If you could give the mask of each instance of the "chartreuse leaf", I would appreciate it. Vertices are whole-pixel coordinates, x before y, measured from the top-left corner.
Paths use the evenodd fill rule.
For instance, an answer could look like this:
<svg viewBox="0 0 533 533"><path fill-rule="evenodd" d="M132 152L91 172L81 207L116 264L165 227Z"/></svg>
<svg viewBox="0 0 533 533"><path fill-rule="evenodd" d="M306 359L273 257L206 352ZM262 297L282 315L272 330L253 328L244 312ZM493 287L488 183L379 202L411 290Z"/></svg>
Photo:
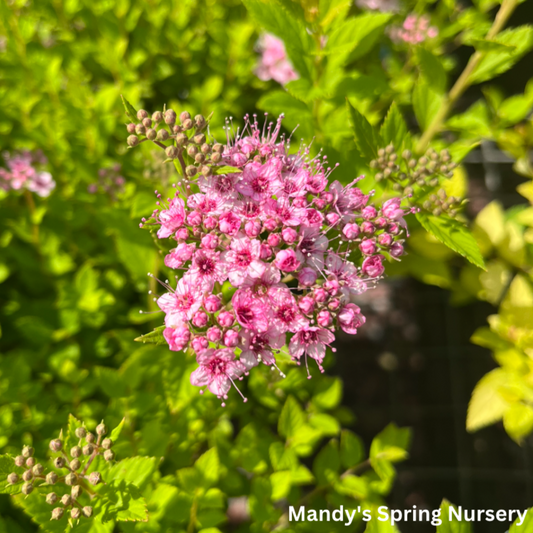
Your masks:
<svg viewBox="0 0 533 533"><path fill-rule="evenodd" d="M497 368L484 376L477 384L472 394L468 409L466 425L468 431L472 432L501 420L509 405L499 393L499 389L507 384L508 380L508 373L501 368Z"/></svg>
<svg viewBox="0 0 533 533"><path fill-rule="evenodd" d="M511 526L508 533L524 533L533 530L533 508L530 508L527 513L525 518L523 521L519 516Z"/></svg>
<svg viewBox="0 0 533 533"><path fill-rule="evenodd" d="M271 33L283 40L288 55L294 66L301 76L310 79L311 77L307 62L313 46L312 38L307 32L303 22L293 17L289 16L286 10L275 0L243 0L244 4L257 23Z"/></svg>
<svg viewBox="0 0 533 533"><path fill-rule="evenodd" d="M411 434L409 428L399 428L392 422L380 433L373 439L370 450L370 456L371 462L375 460L385 460L391 462L397 462L403 460L408 457L408 449L410 444Z"/></svg>
<svg viewBox="0 0 533 533"><path fill-rule="evenodd" d="M384 145L393 144L398 151L404 148L411 148L411 138L404 119L399 110L397 105L393 102L381 127L380 131L380 135Z"/></svg>
<svg viewBox="0 0 533 533"><path fill-rule="evenodd" d="M135 109L126 98L122 95L121 94L121 98L125 109L125 112L127 116L130 120L131 121L136 123L137 121L137 112Z"/></svg>
<svg viewBox="0 0 533 533"><path fill-rule="evenodd" d="M289 396L284 405L281 412L278 423L278 431L281 436L286 438L290 438L294 436L300 427L304 426L304 414L298 402L291 396Z"/></svg>
<svg viewBox="0 0 533 533"><path fill-rule="evenodd" d="M428 50L422 47L418 47L417 54L422 74L428 85L439 94L443 94L446 90L447 80L446 72L439 58L434 55Z"/></svg>
<svg viewBox="0 0 533 533"><path fill-rule="evenodd" d="M199 457L195 464L195 468L201 473L207 487L209 487L217 483L220 475L220 462L218 452L216 447L213 447Z"/></svg>
<svg viewBox="0 0 533 533"><path fill-rule="evenodd" d="M528 435L533 429L533 408L526 404L518 402L511 405L505 412L503 416L503 422L505 430L511 438L520 443L524 437Z"/></svg>
<svg viewBox="0 0 533 533"><path fill-rule="evenodd" d="M519 26L521 27L508 29L502 32L495 37L494 42L505 46L505 48L499 47L496 49L486 52L483 58L469 78L471 83L480 83L506 71L510 68L526 53L533 47L533 28L529 26Z"/></svg>
<svg viewBox="0 0 533 533"><path fill-rule="evenodd" d="M440 520L441 518L442 524L437 527L437 533L468 533L472 532L470 523L465 521L459 521L456 519L454 514L450 515L450 508L458 509L455 506L446 500L443 500L440 508L441 512Z"/></svg>
<svg viewBox="0 0 533 533"><path fill-rule="evenodd" d="M485 269L485 263L477 242L465 226L460 222L446 215L435 216L422 212L418 212L416 217L422 226L444 244L467 259L472 263L480 268Z"/></svg>
<svg viewBox="0 0 533 533"><path fill-rule="evenodd" d="M102 513L102 521L106 522L110 520L125 521L139 521L146 522L148 519L148 512L146 503L137 485L129 484L123 479L115 479L109 482L99 490L99 494L104 497L97 500L94 506L95 513L99 514Z"/></svg>
<svg viewBox="0 0 533 533"><path fill-rule="evenodd" d="M15 494L20 493L23 482L21 477L25 470L24 468L15 466L14 458L10 455L0 455L0 494ZM16 473L19 477L19 481L17 484L11 485L7 482L7 476L12 473Z"/></svg>
<svg viewBox="0 0 533 533"><path fill-rule="evenodd" d="M319 485L327 485L335 482L338 477L341 463L339 454L337 441L331 440L328 444L321 449L313 463L313 471Z"/></svg>
<svg viewBox="0 0 533 533"><path fill-rule="evenodd" d="M424 131L429 125L442 104L442 96L432 87L428 83L424 78L421 78L416 85L413 94L413 108L418 122L422 131Z"/></svg>
<svg viewBox="0 0 533 533"><path fill-rule="evenodd" d="M352 127L356 144L362 157L366 159L368 162L377 157L377 152L379 148L383 143L379 134L362 114L347 100L347 104L352 123Z"/></svg>
<svg viewBox="0 0 533 533"><path fill-rule="evenodd" d="M352 4L352 0L319 0L319 20L321 25L326 28L334 22L337 24L346 16Z"/></svg>
<svg viewBox="0 0 533 533"><path fill-rule="evenodd" d="M240 173L243 171L242 170L236 167L228 166L216 166L212 167L213 174L218 175L236 173Z"/></svg>
<svg viewBox="0 0 533 533"><path fill-rule="evenodd" d="M119 424L114 428L109 436L113 443L117 443L116 442L124 426L125 422L125 418L123 418Z"/></svg>
<svg viewBox="0 0 533 533"><path fill-rule="evenodd" d="M76 429L85 425L79 420L71 414L69 414L67 432L66 438L64 440L63 445L63 449L69 451L73 447L78 445L80 439L75 435Z"/></svg>
<svg viewBox="0 0 533 533"><path fill-rule="evenodd" d="M365 452L363 443L359 436L348 430L343 430L341 434L340 449L340 457L342 466L348 469L356 466L361 463L364 459Z"/></svg>
<svg viewBox="0 0 533 533"><path fill-rule="evenodd" d="M162 325L164 326L159 326L149 333L133 339L137 342L139 342L160 345L166 345L167 343L163 335L163 332L166 326Z"/></svg>
<svg viewBox="0 0 533 533"><path fill-rule="evenodd" d="M151 479L158 467L160 460L155 457L131 457L117 462L106 476L106 482L114 481L119 482L123 481L136 486L142 490Z"/></svg>

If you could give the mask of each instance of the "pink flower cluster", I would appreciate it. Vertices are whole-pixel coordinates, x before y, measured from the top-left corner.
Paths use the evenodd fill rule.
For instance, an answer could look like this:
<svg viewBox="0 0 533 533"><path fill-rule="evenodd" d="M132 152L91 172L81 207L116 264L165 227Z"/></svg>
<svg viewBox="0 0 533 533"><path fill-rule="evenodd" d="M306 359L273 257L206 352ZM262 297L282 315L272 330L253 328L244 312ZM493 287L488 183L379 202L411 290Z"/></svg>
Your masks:
<svg viewBox="0 0 533 533"><path fill-rule="evenodd" d="M38 152L23 151L23 152L13 155L6 152L2 154L8 169L0 168L0 188L7 190L18 190L25 188L36 193L42 197L47 197L56 185L50 173L37 170L34 165L39 165L46 164L47 160L42 153Z"/></svg>
<svg viewBox="0 0 533 533"><path fill-rule="evenodd" d="M166 315L164 336L173 351L191 348L196 354L199 367L191 375L192 384L206 388L221 398L226 398L231 385L260 362L276 368L276 354L285 347L294 361L314 359L321 370L327 347L334 341L336 327L354 335L366 320L356 303L357 296L375 285L383 274L385 257L397 258L403 254L404 212L399 198L390 199L380 207L370 204L370 197L355 186L359 178L347 185L327 181L332 169L327 167L327 157L310 158L308 148L289 155L289 142L279 135L281 118L261 133L256 120L246 118L245 130L225 145L221 165L231 165L238 172L200 176L197 182L199 191L183 199L178 195L159 204L150 222L159 225L157 234L160 239L170 238L176 244L165 257L165 266L183 271L175 289L165 282L167 292L156 300Z"/></svg>
<svg viewBox="0 0 533 533"><path fill-rule="evenodd" d="M270 34L263 34L260 39L258 45L261 56L255 71L256 75L263 81L267 81L272 79L283 85L291 81L298 79L298 75L287 56L283 41Z"/></svg>
<svg viewBox="0 0 533 533"><path fill-rule="evenodd" d="M383 12L397 12L400 8L398 0L356 0L356 4L359 8L373 10Z"/></svg>
<svg viewBox="0 0 533 533"><path fill-rule="evenodd" d="M435 27L430 25L430 18L426 15L419 16L415 14L410 14L405 20L401 28L396 27L391 29L390 36L392 40L398 42L402 41L411 44L418 44L430 38L435 38L438 34L438 29Z"/></svg>

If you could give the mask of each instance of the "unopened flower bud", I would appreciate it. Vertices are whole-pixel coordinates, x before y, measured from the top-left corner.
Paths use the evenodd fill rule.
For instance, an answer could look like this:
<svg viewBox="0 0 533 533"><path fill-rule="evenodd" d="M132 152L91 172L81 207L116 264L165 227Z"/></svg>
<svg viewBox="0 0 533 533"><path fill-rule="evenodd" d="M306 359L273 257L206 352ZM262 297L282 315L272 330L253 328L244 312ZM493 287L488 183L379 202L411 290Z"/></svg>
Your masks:
<svg viewBox="0 0 533 533"><path fill-rule="evenodd" d="M146 131L146 127L141 124L137 124L135 129L135 133L138 135L145 135Z"/></svg>
<svg viewBox="0 0 533 533"><path fill-rule="evenodd" d="M201 152L204 154L209 154L211 151L211 147L209 144L205 143L201 145Z"/></svg>
<svg viewBox="0 0 533 533"><path fill-rule="evenodd" d="M198 152L198 147L194 145L189 145L187 148L187 153L190 157L194 157Z"/></svg>
<svg viewBox="0 0 533 533"><path fill-rule="evenodd" d="M51 519L54 520L59 520L63 517L64 511L64 509L60 507L58 507L53 509Z"/></svg>
<svg viewBox="0 0 533 533"><path fill-rule="evenodd" d="M127 126L127 132L131 134L135 133L135 129L136 125L135 123L129 123Z"/></svg>
<svg viewBox="0 0 533 533"><path fill-rule="evenodd" d="M53 505L57 502L58 498L56 494L52 492L52 493L47 494L46 499L46 503L50 505Z"/></svg>
<svg viewBox="0 0 533 533"><path fill-rule="evenodd" d="M85 506L82 510L83 514L85 517L89 518L92 516L93 512L93 508L89 506Z"/></svg>
<svg viewBox="0 0 533 533"><path fill-rule="evenodd" d="M65 480L65 484L69 486L73 486L77 484L78 482L78 476L74 473L70 473L66 475Z"/></svg>
<svg viewBox="0 0 533 533"><path fill-rule="evenodd" d="M319 326L323 327L327 327L331 325L333 321L333 319L330 312L326 310L323 310L318 313L317 318L317 322Z"/></svg>
<svg viewBox="0 0 533 533"><path fill-rule="evenodd" d="M206 125L206 121L203 115L196 115L194 119L196 126L199 129L203 129Z"/></svg>
<svg viewBox="0 0 533 533"><path fill-rule="evenodd" d="M212 173L212 169L208 165L204 165L199 169L200 174L206 177L210 176Z"/></svg>
<svg viewBox="0 0 533 533"><path fill-rule="evenodd" d="M81 517L82 511L77 507L73 507L71 510L70 514L72 519L78 519Z"/></svg>
<svg viewBox="0 0 533 533"><path fill-rule="evenodd" d="M342 230L343 235L349 240L350 240L356 239L360 232L360 229L358 225L354 223L347 223Z"/></svg>
<svg viewBox="0 0 533 533"><path fill-rule="evenodd" d="M89 483L90 483L93 485L97 485L102 482L102 478L100 473L98 472L93 472L89 475L88 479Z"/></svg>
<svg viewBox="0 0 533 533"><path fill-rule="evenodd" d="M26 460L26 465L28 468L32 468L36 463L36 461L34 457L31 457Z"/></svg>
<svg viewBox="0 0 533 533"><path fill-rule="evenodd" d="M373 220L377 215L377 210L372 206L366 206L362 211L362 215L365 221L366 220Z"/></svg>
<svg viewBox="0 0 533 533"><path fill-rule="evenodd" d="M70 453L71 457L75 458L79 458L82 454L82 450L80 446L75 446L71 448Z"/></svg>
<svg viewBox="0 0 533 533"><path fill-rule="evenodd" d="M141 121L149 116L148 112L145 110L141 109L137 112L137 116L138 120L142 120Z"/></svg>
<svg viewBox="0 0 533 533"><path fill-rule="evenodd" d="M61 499L61 503L65 506L70 506L72 502L72 497L68 494L64 494Z"/></svg>
<svg viewBox="0 0 533 533"><path fill-rule="evenodd" d="M267 241L268 244L273 247L279 246L279 245L281 242L281 236L278 234L273 233L268 236Z"/></svg>
<svg viewBox="0 0 533 533"><path fill-rule="evenodd" d="M190 165L186 167L186 175L190 177L192 177L196 175L197 174L197 170L196 166L192 165Z"/></svg>
<svg viewBox="0 0 533 533"><path fill-rule="evenodd" d="M93 433L88 432L85 438L86 442L89 443L94 443L95 441L95 437Z"/></svg>
<svg viewBox="0 0 533 533"><path fill-rule="evenodd" d="M146 131L146 136L149 140L153 141L156 139L157 135L157 131L154 129L151 128Z"/></svg>
<svg viewBox="0 0 533 533"><path fill-rule="evenodd" d="M206 336L209 342L218 343L222 338L222 333L221 329L215 326L213 326L207 330Z"/></svg>
<svg viewBox="0 0 533 533"><path fill-rule="evenodd" d="M12 485L18 483L19 479L19 477L16 473L12 473L8 475L7 480L10 485Z"/></svg>
<svg viewBox="0 0 533 533"><path fill-rule="evenodd" d="M322 303L326 301L328 297L327 291L326 290L322 288L318 288L313 292L315 301L319 303Z"/></svg>
<svg viewBox="0 0 533 533"><path fill-rule="evenodd" d="M107 433L107 429L104 423L102 421L96 428L96 432L98 436L102 436L106 434Z"/></svg>
<svg viewBox="0 0 533 533"><path fill-rule="evenodd" d="M142 120L143 127L144 125L147 129L152 127L152 120L148 117L147 117Z"/></svg>
<svg viewBox="0 0 533 533"><path fill-rule="evenodd" d="M214 152L221 153L223 152L224 146L222 144L218 143L216 143L215 145L214 143L213 150Z"/></svg>
<svg viewBox="0 0 533 533"><path fill-rule="evenodd" d="M316 271L310 268L306 267L300 271L298 276L298 280L301 285L305 287L310 287L314 285L316 281L317 277Z"/></svg>
<svg viewBox="0 0 533 533"><path fill-rule="evenodd" d="M86 444L82 449L83 454L86 456L88 456L92 454L94 450L94 446L91 444Z"/></svg>
<svg viewBox="0 0 533 533"><path fill-rule="evenodd" d="M387 247L391 245L392 241L392 235L391 235L387 233L382 233L384 234L379 235L377 240L380 245Z"/></svg>
<svg viewBox="0 0 533 533"><path fill-rule="evenodd" d="M231 347L236 347L238 344L239 339L239 335L237 331L233 329L229 329L224 335L224 344L228 347L233 348Z"/></svg>
<svg viewBox="0 0 533 533"><path fill-rule="evenodd" d="M179 154L179 149L175 146L171 146L173 145L169 146L165 149L166 154L169 158L174 159L178 158Z"/></svg>
<svg viewBox="0 0 533 533"><path fill-rule="evenodd" d="M27 459L28 458L33 456L34 452L34 448L28 446L24 446L22 452L22 456Z"/></svg>
<svg viewBox="0 0 533 533"><path fill-rule="evenodd" d="M220 153L216 152L214 153L213 153L211 157L211 161L214 163L217 163L221 161L222 157L222 156Z"/></svg>
<svg viewBox="0 0 533 533"><path fill-rule="evenodd" d="M194 157L196 163L199 164L200 164L204 163L206 158L204 154L200 153L198 153L197 155L196 153L195 159Z"/></svg>
<svg viewBox="0 0 533 533"><path fill-rule="evenodd" d="M188 140L188 139L187 135L183 133L179 133L176 137L176 143L181 146L187 144Z"/></svg>
<svg viewBox="0 0 533 533"><path fill-rule="evenodd" d="M104 458L106 461L110 461L114 459L115 455L113 451L111 450L106 450L104 453Z"/></svg>
<svg viewBox="0 0 533 533"><path fill-rule="evenodd" d="M71 470L75 471L77 470L81 467L81 463L79 459L74 459L70 462L69 466Z"/></svg>
<svg viewBox="0 0 533 533"><path fill-rule="evenodd" d="M184 130L189 130L193 128L193 121L190 119L188 119L184 121L183 120L182 125Z"/></svg>
<svg viewBox="0 0 533 533"><path fill-rule="evenodd" d="M71 490L71 495L72 499L78 499L82 492L82 487L79 485L75 485L77 486L73 486Z"/></svg>
<svg viewBox="0 0 533 533"><path fill-rule="evenodd" d="M390 255L395 258L397 258L404 254L404 250L403 246L400 242L397 242L393 243L390 249Z"/></svg>
<svg viewBox="0 0 533 533"><path fill-rule="evenodd" d="M62 458L64 457L58 457L54 459L54 466L59 469L63 468L65 465L65 460Z"/></svg>
<svg viewBox="0 0 533 533"><path fill-rule="evenodd" d="M359 248L363 254L367 255L371 255L375 253L376 249L376 245L374 241L369 239L362 241L359 247Z"/></svg>
<svg viewBox="0 0 533 533"><path fill-rule="evenodd" d="M193 141L198 145L203 145L206 141L206 137L203 133L199 133L201 134L198 134L193 137Z"/></svg>
<svg viewBox="0 0 533 533"><path fill-rule="evenodd" d="M21 467L24 465L25 461L24 457L21 455L17 456L16 456L15 460L15 464L16 466Z"/></svg>
<svg viewBox="0 0 533 533"><path fill-rule="evenodd" d="M109 438L105 438L102 442L102 447L107 450L111 448L113 444L113 441Z"/></svg>
<svg viewBox="0 0 533 533"><path fill-rule="evenodd" d="M130 135L127 139L127 144L131 147L133 147L139 144L139 140L137 136L135 135Z"/></svg>
<svg viewBox="0 0 533 533"><path fill-rule="evenodd" d="M75 435L80 439L85 438L87 434L87 432L85 428L83 427L78 427L75 431Z"/></svg>
<svg viewBox="0 0 533 533"><path fill-rule="evenodd" d="M31 481L33 479L33 475L31 471L32 470L26 470L22 475L23 482L24 481L28 482Z"/></svg>
<svg viewBox="0 0 533 533"><path fill-rule="evenodd" d="M46 479L46 483L50 485L54 485L57 482L58 478L57 474L55 472L51 472L47 474Z"/></svg>
<svg viewBox="0 0 533 533"><path fill-rule="evenodd" d="M410 159L412 155L411 151L406 149L402 152L402 156L405 160L409 160Z"/></svg>
<svg viewBox="0 0 533 533"><path fill-rule="evenodd" d="M200 328L204 328L207 324L209 320L209 318L207 314L203 311L199 311L194 314L192 318L192 322L194 326Z"/></svg>
<svg viewBox="0 0 533 533"><path fill-rule="evenodd" d="M160 129L157 133L156 139L161 142L168 140L169 136L169 134L167 130L165 129Z"/></svg>
<svg viewBox="0 0 533 533"><path fill-rule="evenodd" d="M170 109L169 109L165 111L164 116L164 120L167 125L174 125L176 121L176 114L174 110Z"/></svg>
<svg viewBox="0 0 533 533"><path fill-rule="evenodd" d="M312 298L308 296L304 296L299 300L298 305L299 309L305 314L308 315L312 313L314 309L315 302Z"/></svg>
<svg viewBox="0 0 533 533"><path fill-rule="evenodd" d="M36 464L32 469L32 472L34 476L39 476L43 474L44 470L44 469L43 465L39 463L40 464Z"/></svg>
<svg viewBox="0 0 533 533"><path fill-rule="evenodd" d="M190 119L191 117L190 113L188 111L185 111L181 112L179 117L181 123L185 122L185 121Z"/></svg>
<svg viewBox="0 0 533 533"><path fill-rule="evenodd" d="M230 327L233 325L234 321L234 317L232 313L228 311L223 311L218 315L217 319L219 323L222 327Z"/></svg>
<svg viewBox="0 0 533 533"><path fill-rule="evenodd" d="M28 483L24 483L21 490L24 495L30 495L33 490L33 484L30 482L26 482Z"/></svg>
<svg viewBox="0 0 533 533"><path fill-rule="evenodd" d="M157 122L161 122L159 121L163 120L163 116L161 112L159 111L157 111L152 114L152 120L157 123Z"/></svg>
<svg viewBox="0 0 533 533"><path fill-rule="evenodd" d="M217 311L221 308L222 304L222 303L219 297L215 295L209 295L204 301L204 307L207 312L212 313L213 313Z"/></svg>

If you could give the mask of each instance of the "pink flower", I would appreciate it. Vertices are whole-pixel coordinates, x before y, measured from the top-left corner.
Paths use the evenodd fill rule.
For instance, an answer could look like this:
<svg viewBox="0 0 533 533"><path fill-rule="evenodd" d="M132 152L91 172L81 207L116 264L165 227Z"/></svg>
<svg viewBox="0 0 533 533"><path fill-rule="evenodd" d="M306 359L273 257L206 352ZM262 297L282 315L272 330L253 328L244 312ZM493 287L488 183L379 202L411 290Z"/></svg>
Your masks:
<svg viewBox="0 0 533 533"><path fill-rule="evenodd" d="M168 344L169 344L170 350L176 351L180 351L184 349L188 344L190 340L191 335L189 329L185 326L179 326L175 328L166 328L163 332L164 337Z"/></svg>
<svg viewBox="0 0 533 533"><path fill-rule="evenodd" d="M358 328L362 326L366 321L365 317L361 313L361 311L359 307L352 303L350 303L344 306L338 315L338 321L340 326L346 333L351 334L356 334Z"/></svg>
<svg viewBox="0 0 533 533"><path fill-rule="evenodd" d="M196 284L205 288L211 288L215 282L224 282L227 276L226 271L226 266L220 259L220 252L216 252L205 250L198 250L194 255L189 273L192 279L194 279Z"/></svg>
<svg viewBox="0 0 533 533"><path fill-rule="evenodd" d="M42 197L46 197L50 195L51 191L55 188L56 184L49 172L36 172L31 180L27 181L27 186L28 190L36 193Z"/></svg>
<svg viewBox="0 0 533 533"><path fill-rule="evenodd" d="M46 159L41 153L37 152L24 151L14 155L4 152L3 156L9 170L0 168L0 188L7 190L11 189L18 190L25 188L36 193L42 197L47 197L55 187L56 184L49 172L39 171L33 166L47 163Z"/></svg>
<svg viewBox="0 0 533 533"><path fill-rule="evenodd" d="M273 323L275 328L279 331L284 332L289 331L296 332L308 326L309 322L300 312L295 299L287 289L276 289L272 294L270 299L272 306Z"/></svg>
<svg viewBox="0 0 533 533"><path fill-rule="evenodd" d="M245 328L260 332L265 332L268 328L268 318L267 313L268 309L265 304L260 301L248 290L238 289L232 297L232 303L237 321Z"/></svg>
<svg viewBox="0 0 533 533"><path fill-rule="evenodd" d="M398 12L400 8L398 0L356 0L357 7L364 9L375 10L383 12Z"/></svg>
<svg viewBox="0 0 533 533"><path fill-rule="evenodd" d="M241 220L238 216L231 212L226 212L220 216L219 221L219 227L221 232L228 235L232 236L236 235L240 228L241 224Z"/></svg>
<svg viewBox="0 0 533 533"><path fill-rule="evenodd" d="M274 263L281 271L286 272L292 272L298 269L301 263L298 259L295 251L291 249L283 249L278 252L275 259Z"/></svg>
<svg viewBox="0 0 533 533"><path fill-rule="evenodd" d="M376 278L382 275L384 271L384 267L382 263L382 255L375 255L364 259L362 266L362 273L372 278Z"/></svg>
<svg viewBox="0 0 533 533"><path fill-rule="evenodd" d="M261 54L260 60L255 72L260 79L266 81L272 79L283 85L293 80L298 79L298 75L287 57L283 41L270 34L264 34L259 41L259 47Z"/></svg>
<svg viewBox="0 0 533 533"><path fill-rule="evenodd" d="M329 244L329 239L316 228L303 228L300 234L300 238L296 250L298 260L304 265L306 265L318 271L322 270L324 263L324 253L327 249Z"/></svg>
<svg viewBox="0 0 533 533"><path fill-rule="evenodd" d="M250 197L257 202L261 202L271 197L274 185L280 173L280 162L275 158L262 165L253 162L246 166L243 171L242 180L237 183L236 187L237 191L246 196Z"/></svg>
<svg viewBox="0 0 533 533"><path fill-rule="evenodd" d="M316 270L306 267L300 271L298 278L300 285L306 287L310 287L314 285L317 279L317 275Z"/></svg>
<svg viewBox="0 0 533 533"><path fill-rule="evenodd" d="M246 237L232 239L230 246L230 250L224 253L222 257L227 267L229 280L233 286L238 287L242 285L246 277L256 278L260 278L265 269L265 264L260 260L261 244L259 240L251 240Z"/></svg>
<svg viewBox="0 0 533 533"><path fill-rule="evenodd" d="M161 224L161 228L158 230L157 235L160 238L166 238L173 234L176 230L182 226L185 220L185 208L184 201L180 198L175 197L171 201L168 209L160 211L158 215L158 219Z"/></svg>
<svg viewBox="0 0 533 533"><path fill-rule="evenodd" d="M200 387L207 386L208 390L220 398L226 397L234 380L238 378L245 370L245 366L235 359L235 355L232 349L208 349L197 355L197 361L200 366L196 370L192 372L190 380L192 385Z"/></svg>
<svg viewBox="0 0 533 533"><path fill-rule="evenodd" d="M322 363L325 356L326 346L335 340L333 333L326 329L315 327L309 327L295 334L291 339L289 346L289 353L293 359L298 359L303 355L308 355L317 361L320 370L323 372Z"/></svg>
<svg viewBox="0 0 533 533"><path fill-rule="evenodd" d="M190 278L183 277L179 280L176 288L174 292L170 292L165 294L158 299L157 303L162 310L166 313L165 322L168 327L181 325L192 319L193 314L202 306L202 294L195 284L190 281Z"/></svg>
<svg viewBox="0 0 533 533"><path fill-rule="evenodd" d="M240 361L245 365L247 370L257 366L260 361L269 366L275 364L275 358L272 351L274 349L280 349L285 343L285 334L277 330L271 328L266 331L261 333L254 332L250 330L244 330L242 334L242 342L240 346L242 350L240 357Z"/></svg>
<svg viewBox="0 0 533 533"><path fill-rule="evenodd" d="M194 253L196 245L195 243L189 244L185 243L181 243L167 255L164 260L165 265L170 268L180 268L183 264L191 259Z"/></svg>

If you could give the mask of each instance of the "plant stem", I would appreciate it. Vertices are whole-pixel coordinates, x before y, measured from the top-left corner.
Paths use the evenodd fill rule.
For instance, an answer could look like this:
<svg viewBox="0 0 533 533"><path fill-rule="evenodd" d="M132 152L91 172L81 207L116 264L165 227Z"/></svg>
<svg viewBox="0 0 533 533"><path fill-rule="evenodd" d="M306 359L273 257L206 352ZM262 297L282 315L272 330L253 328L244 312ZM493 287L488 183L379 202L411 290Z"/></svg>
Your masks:
<svg viewBox="0 0 533 533"><path fill-rule="evenodd" d="M459 98L471 84L470 77L478 66L485 55L484 51L476 51L470 58L465 68L447 95L431 123L418 142L416 149L417 153L422 153L441 128L451 109ZM502 29L518 4L518 0L503 0L502 4L496 16L493 24L486 36L487 41L493 39Z"/></svg>
<svg viewBox="0 0 533 533"><path fill-rule="evenodd" d="M39 226L33 220L36 209L35 203L32 194L29 190L25 189L24 191L24 195L28 208L30 212L30 219L32 226L32 232L33 242L38 251L40 251L39 240Z"/></svg>
<svg viewBox="0 0 533 533"><path fill-rule="evenodd" d="M187 529L187 533L194 533L196 521L198 504L198 500L195 498L193 501L191 508L190 514L190 518L189 523Z"/></svg>

